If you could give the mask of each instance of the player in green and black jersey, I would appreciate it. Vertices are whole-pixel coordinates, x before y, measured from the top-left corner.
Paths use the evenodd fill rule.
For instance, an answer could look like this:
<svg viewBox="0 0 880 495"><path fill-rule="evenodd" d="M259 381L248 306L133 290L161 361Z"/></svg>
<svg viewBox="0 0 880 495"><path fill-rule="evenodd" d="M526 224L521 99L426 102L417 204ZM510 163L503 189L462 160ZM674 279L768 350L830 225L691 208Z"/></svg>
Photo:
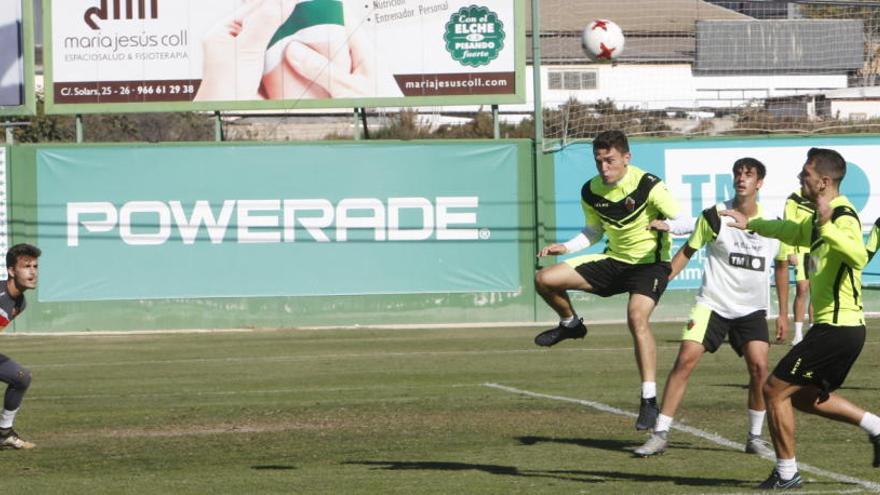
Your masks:
<svg viewBox="0 0 880 495"><path fill-rule="evenodd" d="M587 225L580 234L567 242L549 245L540 250L538 256L557 255L579 251L607 236L607 245L604 253L573 258L538 271L535 282L537 291L560 318L559 325L538 335L534 340L538 346L551 346L567 338L582 338L588 333L581 318L577 318L566 290L582 290L604 297L628 292L627 322L633 338L642 384L640 411L636 424L636 429L647 430L653 426L659 411L656 402L656 346L649 324L649 317L666 287L670 270L670 239L668 233L648 229L652 220L678 217L679 205L659 178L628 163L631 157L626 135L619 131L605 131L593 140L593 151L598 174L582 186L581 201Z"/></svg>
<svg viewBox="0 0 880 495"><path fill-rule="evenodd" d="M740 213L730 209L722 213L735 219L734 226L793 245L809 247L808 272L814 317L810 331L778 364L764 387L765 402L769 413L772 437L777 459L776 469L759 487L763 489L797 488L802 484L795 457L795 430L794 409L859 426L867 432L874 448L873 466L880 467L880 417L865 411L845 399L835 392L842 384L861 351L865 340L865 326L861 295L861 274L868 258L862 238L861 224L852 203L838 191L846 171L846 161L834 150L811 148L799 177L804 195L817 206L812 218L799 222L780 220L747 219Z"/></svg>

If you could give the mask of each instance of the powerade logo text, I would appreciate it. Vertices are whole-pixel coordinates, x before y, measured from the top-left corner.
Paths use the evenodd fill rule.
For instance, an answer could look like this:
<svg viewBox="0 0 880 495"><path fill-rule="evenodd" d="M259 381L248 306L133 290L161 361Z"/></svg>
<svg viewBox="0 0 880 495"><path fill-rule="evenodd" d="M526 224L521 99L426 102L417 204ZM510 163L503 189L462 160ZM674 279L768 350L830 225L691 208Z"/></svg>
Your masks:
<svg viewBox="0 0 880 495"><path fill-rule="evenodd" d="M489 239L489 230L477 228L479 196L429 198L420 197L393 197L383 201L377 198L345 198L334 204L328 199L308 199L226 200L220 205L212 206L208 200L198 200L188 209L181 201L130 201L118 207L109 202L71 202L66 205L66 242L68 247L77 247L83 239L95 238L110 239L117 237L126 244L137 246L163 245L170 241L195 245L203 228L206 232L208 242L215 244L233 242L241 244L310 242L348 242L350 230L369 231L373 241L423 241L431 239L443 241ZM404 217L407 225L402 227Z"/></svg>

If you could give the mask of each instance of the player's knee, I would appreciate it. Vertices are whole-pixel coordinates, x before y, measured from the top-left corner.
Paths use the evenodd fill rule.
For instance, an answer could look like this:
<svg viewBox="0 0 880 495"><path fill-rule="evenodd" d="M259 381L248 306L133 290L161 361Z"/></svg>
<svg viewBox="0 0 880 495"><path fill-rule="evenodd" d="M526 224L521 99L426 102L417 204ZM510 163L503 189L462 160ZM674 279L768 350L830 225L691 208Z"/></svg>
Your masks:
<svg viewBox="0 0 880 495"><path fill-rule="evenodd" d="M687 353L681 353L677 357L673 367L673 372L681 374L682 373L689 375L696 366L696 365L699 360L699 356L695 356Z"/></svg>
<svg viewBox="0 0 880 495"><path fill-rule="evenodd" d="M26 390L30 386L32 378L32 374L30 370L22 367L15 373L14 380L10 383L15 389L22 390Z"/></svg>
<svg viewBox="0 0 880 495"><path fill-rule="evenodd" d="M766 380L768 373L768 368L766 363L757 363L753 362L748 364L748 370L752 378L763 382Z"/></svg>
<svg viewBox="0 0 880 495"><path fill-rule="evenodd" d="M554 284L553 277L548 271L549 270L545 268L538 271L535 275L535 284L537 291L545 293L550 291L555 288Z"/></svg>
<svg viewBox="0 0 880 495"><path fill-rule="evenodd" d="M650 331L650 328L647 316L639 310L629 309L627 315L627 321L630 331L634 334L642 334Z"/></svg>
<svg viewBox="0 0 880 495"><path fill-rule="evenodd" d="M535 285L537 289L542 289L546 287L546 278L547 278L544 268L535 273Z"/></svg>
<svg viewBox="0 0 880 495"><path fill-rule="evenodd" d="M770 403L776 401L778 397L778 392L776 388L770 385L769 381L765 381L762 387L762 393L766 402Z"/></svg>

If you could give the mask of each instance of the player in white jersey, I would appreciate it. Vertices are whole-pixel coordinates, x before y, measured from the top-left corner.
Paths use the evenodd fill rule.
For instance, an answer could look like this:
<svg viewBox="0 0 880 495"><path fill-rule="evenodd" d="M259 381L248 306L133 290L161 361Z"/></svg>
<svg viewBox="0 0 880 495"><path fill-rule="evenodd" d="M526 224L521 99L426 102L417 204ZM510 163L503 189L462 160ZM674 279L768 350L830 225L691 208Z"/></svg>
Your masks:
<svg viewBox="0 0 880 495"><path fill-rule="evenodd" d="M741 158L733 164L735 195L733 199L705 209L695 225L683 225L672 222L654 222L651 227L660 230L670 230L674 233L692 232L691 236L673 258L670 280L684 268L693 254L702 247L706 246L703 280L688 322L683 331L679 353L665 385L660 413L651 436L645 444L635 450L635 455L648 456L661 453L666 449L669 431L674 415L683 399L690 375L705 352L714 353L727 337L733 350L745 359L750 377L748 399L749 430L746 447L746 453L771 453L768 445L761 437L766 409L761 389L768 376L769 333L766 319L769 297L769 275L779 249L778 241L730 227L721 218L718 212L730 209L738 210L749 218L760 217L763 213L756 199L766 173L765 165L753 158Z"/></svg>

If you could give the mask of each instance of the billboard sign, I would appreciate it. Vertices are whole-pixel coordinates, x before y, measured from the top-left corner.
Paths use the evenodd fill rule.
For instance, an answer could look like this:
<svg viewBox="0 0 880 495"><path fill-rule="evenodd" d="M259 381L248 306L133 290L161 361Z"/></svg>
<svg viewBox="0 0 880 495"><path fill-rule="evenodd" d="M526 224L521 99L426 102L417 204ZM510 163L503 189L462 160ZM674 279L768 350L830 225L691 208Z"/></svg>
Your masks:
<svg viewBox="0 0 880 495"><path fill-rule="evenodd" d="M300 145L125 147L84 147L37 150L38 238L42 250L40 301L58 301L248 296L279 296L520 291L519 256L518 147L514 144L342 144Z"/></svg>
<svg viewBox="0 0 880 495"><path fill-rule="evenodd" d="M33 79L33 60L34 56L32 3L28 0L2 0L0 11L0 115L27 114L35 114L35 101Z"/></svg>
<svg viewBox="0 0 880 495"><path fill-rule="evenodd" d="M513 103L524 103L524 3L508 0L291 0L45 0L47 107L53 114L118 111L270 109Z"/></svg>

